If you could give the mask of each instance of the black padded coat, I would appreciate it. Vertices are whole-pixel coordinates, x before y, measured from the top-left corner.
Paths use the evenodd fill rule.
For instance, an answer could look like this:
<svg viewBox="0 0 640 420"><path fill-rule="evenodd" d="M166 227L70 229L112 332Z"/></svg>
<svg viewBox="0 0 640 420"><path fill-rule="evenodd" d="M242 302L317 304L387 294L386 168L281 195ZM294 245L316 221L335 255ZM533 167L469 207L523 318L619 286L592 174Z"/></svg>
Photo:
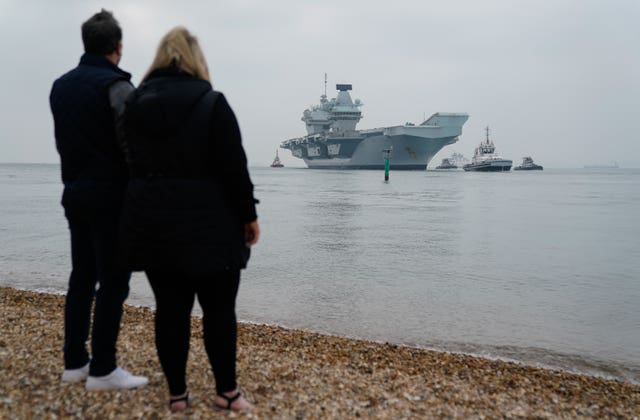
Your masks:
<svg viewBox="0 0 640 420"><path fill-rule="evenodd" d="M124 141L123 146L130 172L130 179L124 203L120 235L123 261L131 271L158 268L199 275L222 270L245 269L250 250L244 245L244 224L257 219L253 191L236 118L223 95L213 90L209 82L183 73L173 67L154 71L140 87L129 96L123 118Z"/></svg>

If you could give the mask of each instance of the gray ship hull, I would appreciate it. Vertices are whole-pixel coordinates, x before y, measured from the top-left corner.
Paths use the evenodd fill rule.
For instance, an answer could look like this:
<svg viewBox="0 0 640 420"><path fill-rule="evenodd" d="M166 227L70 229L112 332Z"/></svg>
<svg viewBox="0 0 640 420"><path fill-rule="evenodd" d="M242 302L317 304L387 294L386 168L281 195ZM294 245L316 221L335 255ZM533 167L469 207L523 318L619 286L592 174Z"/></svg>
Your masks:
<svg viewBox="0 0 640 420"><path fill-rule="evenodd" d="M390 169L395 170L425 170L431 160L444 146L455 143L462 131L462 127L468 118L467 114L451 114L437 113L419 126L409 125L357 131L348 136L312 135L286 141L282 143L281 147L292 151L293 156L303 159L309 168L316 169L384 169L383 150L391 148Z"/></svg>
<svg viewBox="0 0 640 420"><path fill-rule="evenodd" d="M445 146L456 142L458 137L451 137L436 139L428 139L412 136L396 136L392 137L380 135L367 138L361 141L351 158L307 158L303 159L309 168L316 169L384 169L383 150L393 148L390 160L390 169L395 170L425 170L432 158Z"/></svg>
<svg viewBox="0 0 640 420"><path fill-rule="evenodd" d="M510 171L512 164L512 160L494 160L485 162L477 163L473 163L467 164L463 166L464 171L490 172L506 172Z"/></svg>
<svg viewBox="0 0 640 420"><path fill-rule="evenodd" d="M536 170L543 170L543 166L539 165L534 165L530 166L519 166L512 168L515 170L521 170L525 171Z"/></svg>

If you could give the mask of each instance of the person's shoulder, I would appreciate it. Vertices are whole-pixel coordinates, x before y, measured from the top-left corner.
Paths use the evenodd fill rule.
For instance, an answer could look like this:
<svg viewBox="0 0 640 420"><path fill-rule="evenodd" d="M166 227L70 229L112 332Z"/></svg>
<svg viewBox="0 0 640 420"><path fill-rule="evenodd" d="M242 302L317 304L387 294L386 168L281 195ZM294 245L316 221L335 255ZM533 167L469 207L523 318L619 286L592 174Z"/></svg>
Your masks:
<svg viewBox="0 0 640 420"><path fill-rule="evenodd" d="M232 111L228 101L223 92L212 89L210 94L213 100L213 114L215 115L226 114Z"/></svg>
<svg viewBox="0 0 640 420"><path fill-rule="evenodd" d="M77 66L67 71L60 76L56 79L55 78L54 84L60 82L67 80L71 78L77 73L79 72L79 66Z"/></svg>
<svg viewBox="0 0 640 420"><path fill-rule="evenodd" d="M216 104L220 103L225 105L228 106L228 101L226 97L223 92L219 91L215 89L212 89L212 94L215 95L216 100Z"/></svg>
<svg viewBox="0 0 640 420"><path fill-rule="evenodd" d="M78 65L63 74L53 81L51 90L51 94L60 89L64 89L71 84L72 85L78 71Z"/></svg>
<svg viewBox="0 0 640 420"><path fill-rule="evenodd" d="M109 88L111 92L117 91L120 92L125 92L129 93L135 89L135 87L130 80L122 79L118 79Z"/></svg>
<svg viewBox="0 0 640 420"><path fill-rule="evenodd" d="M112 106L119 106L124 104L126 100L129 96L135 89L133 85L130 81L126 80L118 80L109 87L109 98Z"/></svg>
<svg viewBox="0 0 640 420"><path fill-rule="evenodd" d="M236 115L226 97L222 92L213 90L216 94L215 101L212 108L212 112L211 116L213 120L219 121L226 121L230 123L236 124Z"/></svg>

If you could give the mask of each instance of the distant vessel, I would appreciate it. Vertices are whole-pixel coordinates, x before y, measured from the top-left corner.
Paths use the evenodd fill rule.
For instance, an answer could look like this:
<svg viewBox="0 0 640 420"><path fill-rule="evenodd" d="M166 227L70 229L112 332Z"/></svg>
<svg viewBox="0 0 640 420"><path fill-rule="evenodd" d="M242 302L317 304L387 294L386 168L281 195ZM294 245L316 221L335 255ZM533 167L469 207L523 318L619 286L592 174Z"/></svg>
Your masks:
<svg viewBox="0 0 640 420"><path fill-rule="evenodd" d="M543 166L535 164L532 158L530 157L523 157L523 161L521 165L513 168L515 169L513 170L543 170Z"/></svg>
<svg viewBox="0 0 640 420"><path fill-rule="evenodd" d="M449 159L450 158L444 158L439 166L438 166L434 169L443 170L456 169L459 167L458 166L452 163Z"/></svg>
<svg viewBox="0 0 640 420"><path fill-rule="evenodd" d="M584 166L585 169L615 169L619 168L617 161L616 163L615 161L613 165L609 164L610 165L605 164L585 165Z"/></svg>
<svg viewBox="0 0 640 420"><path fill-rule="evenodd" d="M278 155L278 150L276 150L276 155L270 167L275 168L281 168L285 166L281 163L281 162Z"/></svg>
<svg viewBox="0 0 640 420"><path fill-rule="evenodd" d="M512 164L512 160L505 159L495 153L495 147L493 142L489 138L489 127L486 127L486 140L480 143L480 145L475 150L474 156L471 163L463 165L463 169L466 171L481 171L485 172L492 171L510 171Z"/></svg>
<svg viewBox="0 0 640 420"><path fill-rule="evenodd" d="M452 163L459 167L461 167L465 164L469 162L462 154L455 152L454 151L449 159Z"/></svg>
<svg viewBox="0 0 640 420"><path fill-rule="evenodd" d="M432 157L446 145L455 143L462 131L462 127L469 115L462 113L436 113L419 125L409 124L364 130L356 130L356 125L363 116L359 108L364 104L358 99L352 101L349 91L353 89L351 84L337 84L338 96L329 100L326 94L326 74L325 77L325 94L320 96L320 103L305 110L301 119L306 123L307 135L281 142L280 148L291 150L293 156L304 160L309 168L336 169L384 169L383 150L393 149L390 164L390 169L425 170Z"/></svg>
<svg viewBox="0 0 640 420"><path fill-rule="evenodd" d="M434 169L441 170L446 170L462 168L463 165L469 162L461 153L453 152L449 158L443 158L441 164Z"/></svg>

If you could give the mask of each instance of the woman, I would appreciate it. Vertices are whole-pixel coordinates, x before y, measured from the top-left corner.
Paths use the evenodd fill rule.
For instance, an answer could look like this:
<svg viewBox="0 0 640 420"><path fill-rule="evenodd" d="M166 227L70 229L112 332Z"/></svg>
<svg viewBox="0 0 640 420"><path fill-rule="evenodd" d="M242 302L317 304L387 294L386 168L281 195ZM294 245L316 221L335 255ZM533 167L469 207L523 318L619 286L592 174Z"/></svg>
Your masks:
<svg viewBox="0 0 640 420"><path fill-rule="evenodd" d="M212 89L206 62L196 39L184 27L171 30L161 41L154 61L139 87L128 99L123 121L124 147L131 175L124 206L122 232L124 257L130 270L145 270L156 299L156 344L159 358L169 386L171 411L187 409L188 397L185 375L189 346L191 309L196 295L203 310L204 343L215 376L217 393L215 406L236 411L252 408L237 389L235 374L236 342L235 302L241 269L246 267L250 247L258 241L259 231L251 181L236 119L224 96Z"/></svg>

